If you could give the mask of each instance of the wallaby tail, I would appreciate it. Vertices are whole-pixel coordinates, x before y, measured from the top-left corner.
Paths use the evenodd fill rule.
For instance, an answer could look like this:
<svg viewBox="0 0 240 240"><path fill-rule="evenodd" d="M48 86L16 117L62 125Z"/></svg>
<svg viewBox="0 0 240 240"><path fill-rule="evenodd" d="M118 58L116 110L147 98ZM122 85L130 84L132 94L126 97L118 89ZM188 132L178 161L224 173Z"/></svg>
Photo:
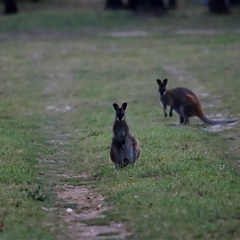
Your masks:
<svg viewBox="0 0 240 240"><path fill-rule="evenodd" d="M197 116L197 117L207 124L211 125L224 124L234 123L239 121L240 119L229 119L217 120L213 120L209 119L202 113L198 115Z"/></svg>

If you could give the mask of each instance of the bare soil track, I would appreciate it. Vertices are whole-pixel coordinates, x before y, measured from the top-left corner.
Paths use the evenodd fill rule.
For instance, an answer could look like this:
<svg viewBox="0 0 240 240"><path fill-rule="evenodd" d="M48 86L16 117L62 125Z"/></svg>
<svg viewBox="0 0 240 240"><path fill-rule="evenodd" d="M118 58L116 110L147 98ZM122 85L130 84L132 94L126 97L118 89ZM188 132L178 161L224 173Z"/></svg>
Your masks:
<svg viewBox="0 0 240 240"><path fill-rule="evenodd" d="M64 159L51 159L50 158L38 161L42 164L48 164L50 170L45 174L48 176L55 179L58 183L54 190L57 197L56 208L50 209L42 209L49 212L54 211L54 213L59 215L58 217L66 223L67 227L65 234L69 239L81 240L114 239L124 239L132 234L126 230L123 223L110 221L107 225L88 225L83 221L99 218L105 218L104 212L110 209L110 206L107 206L104 196L102 196L94 186L90 186L87 184L89 176L88 174L74 174L70 172L67 172L66 168L61 167L66 163ZM70 143L69 136L71 135L66 133L62 134L59 131L55 132L55 126L50 126L46 128L53 131L54 135L54 138L47 141L62 150L60 151L65 151L64 146ZM54 111L55 114L59 114L66 111L66 108L61 106L47 106L46 109L50 111ZM67 181L69 178L74 179L74 178L82 180L80 185L73 185ZM71 111L72 108L68 108L67 111Z"/></svg>
<svg viewBox="0 0 240 240"><path fill-rule="evenodd" d="M109 209L104 200L105 200L103 196L94 189L90 189L85 186L74 186L65 183L57 193L58 198L61 203L73 204L77 205L75 209L67 208L65 213L62 215L66 223L67 222L69 229L69 237L72 239L87 239L91 240L100 239L105 239L109 238L114 239L123 239L131 234L125 230L124 224L120 222L111 222L107 225L91 225L89 226L82 222L85 220L89 220L97 218L105 218L104 211Z"/></svg>

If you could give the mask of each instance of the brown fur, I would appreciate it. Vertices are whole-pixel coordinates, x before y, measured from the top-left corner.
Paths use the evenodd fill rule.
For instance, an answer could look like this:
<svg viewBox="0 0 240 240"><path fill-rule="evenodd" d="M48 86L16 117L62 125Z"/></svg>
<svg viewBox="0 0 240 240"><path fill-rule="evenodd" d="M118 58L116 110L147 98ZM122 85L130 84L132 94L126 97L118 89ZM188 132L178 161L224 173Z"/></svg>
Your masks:
<svg viewBox="0 0 240 240"><path fill-rule="evenodd" d="M121 107L121 109L117 104L113 104L114 109L116 113L115 121L113 127L113 136L110 148L110 156L116 168L127 166L129 164L135 164L140 155L140 147L138 139L133 136L129 131L129 127L125 119L125 111L127 107L127 103L123 103Z"/></svg>
<svg viewBox="0 0 240 240"><path fill-rule="evenodd" d="M170 110L169 115L171 118L172 114L172 110L173 110L178 114L179 118L179 124L181 124L185 125L189 123L189 118L195 116L202 120L204 122L211 125L237 122L238 120L239 119L221 120L211 120L207 118L204 114L202 110L201 104L197 96L190 90L186 88L181 87L170 89L168 90L166 87L168 79L161 80L157 79L157 83L159 88L160 100L163 106L164 114L167 118L167 114L166 110L167 106L170 106Z"/></svg>

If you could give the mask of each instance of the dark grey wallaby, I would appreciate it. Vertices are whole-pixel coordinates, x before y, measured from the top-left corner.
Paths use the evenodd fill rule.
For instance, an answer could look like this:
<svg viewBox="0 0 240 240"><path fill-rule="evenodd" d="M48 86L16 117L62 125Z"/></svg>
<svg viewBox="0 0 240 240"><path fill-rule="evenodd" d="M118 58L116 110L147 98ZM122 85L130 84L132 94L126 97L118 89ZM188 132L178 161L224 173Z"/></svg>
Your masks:
<svg viewBox="0 0 240 240"><path fill-rule="evenodd" d="M128 124L127 123L125 117L125 112L127 108L127 103L123 103L121 107L120 108L118 104L114 103L113 102L113 107L115 111L115 121L113 125L113 137L111 142L110 151L110 157L114 164L116 169L119 169L119 167L123 167L128 165L129 164L135 164L137 159L139 158L140 152L140 147L138 139L136 138L130 133Z"/></svg>
<svg viewBox="0 0 240 240"><path fill-rule="evenodd" d="M173 110L178 114L179 118L179 124L185 125L189 123L189 118L192 117L196 116L197 117L207 124L211 125L220 124L233 123L239 121L239 119L235 119L213 120L208 119L204 114L202 110L201 104L197 96L190 90L186 88L180 87L169 89L166 88L168 80L166 79L165 78L162 82L160 79L157 79L158 89L160 96L160 100L163 106L163 109L165 117L167 117L167 114L166 110L167 106L170 106L169 116L171 117L172 115L172 110Z"/></svg>

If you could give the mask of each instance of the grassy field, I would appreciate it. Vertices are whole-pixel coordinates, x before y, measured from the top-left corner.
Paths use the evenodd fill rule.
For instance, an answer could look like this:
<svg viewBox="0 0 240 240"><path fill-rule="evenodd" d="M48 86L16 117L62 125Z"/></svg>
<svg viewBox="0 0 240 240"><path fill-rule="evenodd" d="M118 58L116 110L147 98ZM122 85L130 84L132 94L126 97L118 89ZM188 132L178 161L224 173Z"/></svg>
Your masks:
<svg viewBox="0 0 240 240"><path fill-rule="evenodd" d="M47 11L41 11L41 7L32 6L30 11L28 6L23 5L20 14L13 16L0 16L0 72L0 128L1 132L0 167L0 239L66 239L69 233L68 225L61 216L67 207L58 201L56 193L66 180L61 174L78 174L88 178L69 178L68 183L76 186L80 185L93 186L105 197L110 208L106 214L106 218L91 219L85 223L92 225L104 225L112 221L125 223L125 228L133 234L129 239L145 240L162 239L240 239L240 194L238 161L240 154L239 125L221 132L204 131L205 125L199 124L198 120L192 118L192 124L185 127L169 127L168 123L178 122L176 114L170 119L165 119L158 98L156 79L169 78L169 87L183 86L191 88L198 94L206 114L213 117L239 117L239 104L238 100L240 83L238 78L240 74L239 35L240 9L235 8L230 16L211 16L202 5L182 3L179 9L160 19L137 16L127 12L106 12L102 11L53 8ZM126 118L133 134L139 139L142 150L140 158L135 168L128 167L117 172L109 159L109 146L112 135L111 129L114 119L113 102L121 103L126 101L129 105Z"/></svg>

